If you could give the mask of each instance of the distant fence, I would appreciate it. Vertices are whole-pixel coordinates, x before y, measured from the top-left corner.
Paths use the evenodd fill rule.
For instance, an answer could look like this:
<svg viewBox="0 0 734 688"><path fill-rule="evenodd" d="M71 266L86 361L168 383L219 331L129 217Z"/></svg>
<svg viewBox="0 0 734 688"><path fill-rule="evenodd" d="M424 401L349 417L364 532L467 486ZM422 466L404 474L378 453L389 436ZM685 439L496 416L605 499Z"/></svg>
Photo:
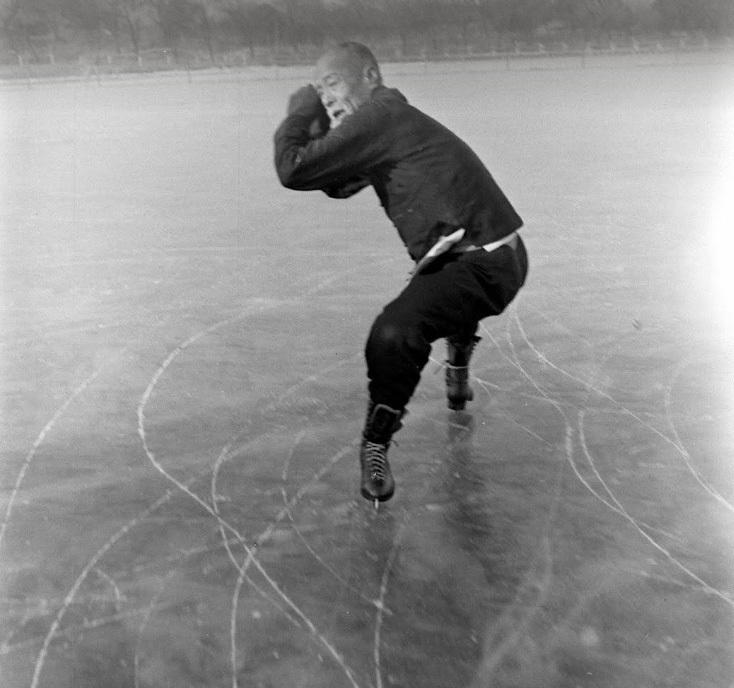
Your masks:
<svg viewBox="0 0 734 688"><path fill-rule="evenodd" d="M214 59L206 52L153 48L135 54L110 52L80 56L75 62L57 62L51 54L46 60L29 61L19 54L6 54L0 64L0 81L9 84L57 79L101 81L138 75L184 76L190 80L235 72L255 78L271 79L290 78L302 71L307 76L319 49L250 52L246 50L231 51L215 55ZM427 70L432 63L457 64L457 69L471 69L471 63L486 70L488 64L500 69L521 69L550 68L561 66L581 68L603 67L614 64L613 60L625 56L647 64L667 64L693 62L708 59L719 61L734 61L734 40L727 38L715 41L702 37L683 36L676 38L596 42L574 45L559 41L516 42L510 47L490 51L438 52L423 51L410 55L381 56L391 72Z"/></svg>

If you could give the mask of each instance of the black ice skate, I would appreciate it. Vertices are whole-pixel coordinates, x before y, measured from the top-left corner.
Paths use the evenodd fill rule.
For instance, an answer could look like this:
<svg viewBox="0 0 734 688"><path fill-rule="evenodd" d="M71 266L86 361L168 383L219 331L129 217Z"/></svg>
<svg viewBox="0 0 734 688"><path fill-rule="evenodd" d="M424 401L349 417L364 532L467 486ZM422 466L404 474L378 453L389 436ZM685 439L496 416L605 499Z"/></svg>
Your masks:
<svg viewBox="0 0 734 688"><path fill-rule="evenodd" d="M448 358L446 362L446 391L448 408L455 410L464 410L467 401L473 400L473 391L469 385L469 363L473 350L481 338L474 335L468 343L451 338L447 339Z"/></svg>
<svg viewBox="0 0 734 688"><path fill-rule="evenodd" d="M383 404L377 404L370 402L360 449L361 483L361 495L369 500L378 502L388 500L393 496L395 485L387 457L387 453L393 434L400 429L403 412L391 408Z"/></svg>

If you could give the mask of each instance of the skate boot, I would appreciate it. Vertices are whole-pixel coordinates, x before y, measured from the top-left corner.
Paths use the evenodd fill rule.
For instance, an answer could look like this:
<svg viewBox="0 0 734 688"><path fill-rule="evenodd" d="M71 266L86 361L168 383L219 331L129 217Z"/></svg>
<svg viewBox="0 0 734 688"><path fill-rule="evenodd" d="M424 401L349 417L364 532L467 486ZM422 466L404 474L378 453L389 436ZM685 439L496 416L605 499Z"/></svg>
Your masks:
<svg viewBox="0 0 734 688"><path fill-rule="evenodd" d="M402 427L401 419L405 412L393 409L383 404L376 404L371 401L369 405L368 412L360 449L361 483L361 493L366 499L376 501L385 501L391 498L394 492L395 484L387 457L387 453L393 434Z"/></svg>
<svg viewBox="0 0 734 688"><path fill-rule="evenodd" d="M473 335L467 344L451 338L447 339L447 346L448 358L446 362L446 391L448 408L455 410L464 410L467 401L473 400L473 391L469 385L469 363L473 350L481 338Z"/></svg>

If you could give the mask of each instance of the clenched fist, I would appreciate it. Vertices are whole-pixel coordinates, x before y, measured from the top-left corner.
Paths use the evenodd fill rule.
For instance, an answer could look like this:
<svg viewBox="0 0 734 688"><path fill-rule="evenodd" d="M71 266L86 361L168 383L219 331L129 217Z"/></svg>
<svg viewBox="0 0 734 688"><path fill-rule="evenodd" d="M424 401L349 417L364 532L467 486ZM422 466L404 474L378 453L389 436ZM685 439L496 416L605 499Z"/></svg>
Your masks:
<svg viewBox="0 0 734 688"><path fill-rule="evenodd" d="M330 124L328 115L315 88L311 84L300 88L291 95L288 102L287 113L292 114L297 113L312 116L312 119L309 132L311 138L317 138L324 135L329 129Z"/></svg>

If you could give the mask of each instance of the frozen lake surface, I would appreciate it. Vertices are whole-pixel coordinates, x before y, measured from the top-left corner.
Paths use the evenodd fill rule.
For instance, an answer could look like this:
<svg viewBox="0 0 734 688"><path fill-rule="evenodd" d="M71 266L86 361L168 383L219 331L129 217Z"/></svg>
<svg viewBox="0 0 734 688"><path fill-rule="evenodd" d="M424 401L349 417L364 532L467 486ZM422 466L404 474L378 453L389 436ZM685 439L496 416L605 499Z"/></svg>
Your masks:
<svg viewBox="0 0 734 688"><path fill-rule="evenodd" d="M472 369L477 399L461 414L446 410L439 341L391 454L397 485L396 497L377 512L358 495L357 444L367 403L362 346L373 317L403 286L411 263L370 189L346 202L280 188L272 167L271 137L301 76L258 81L237 75L3 86L0 378L0 683L5 688L576 688L731 688L734 672L734 338L730 185L734 155L734 64L638 65L627 60L594 69L559 62L539 70L429 65L413 72L387 67L388 83L459 134L479 153L526 221L523 235L532 261L528 284L509 312L484 322Z"/></svg>

